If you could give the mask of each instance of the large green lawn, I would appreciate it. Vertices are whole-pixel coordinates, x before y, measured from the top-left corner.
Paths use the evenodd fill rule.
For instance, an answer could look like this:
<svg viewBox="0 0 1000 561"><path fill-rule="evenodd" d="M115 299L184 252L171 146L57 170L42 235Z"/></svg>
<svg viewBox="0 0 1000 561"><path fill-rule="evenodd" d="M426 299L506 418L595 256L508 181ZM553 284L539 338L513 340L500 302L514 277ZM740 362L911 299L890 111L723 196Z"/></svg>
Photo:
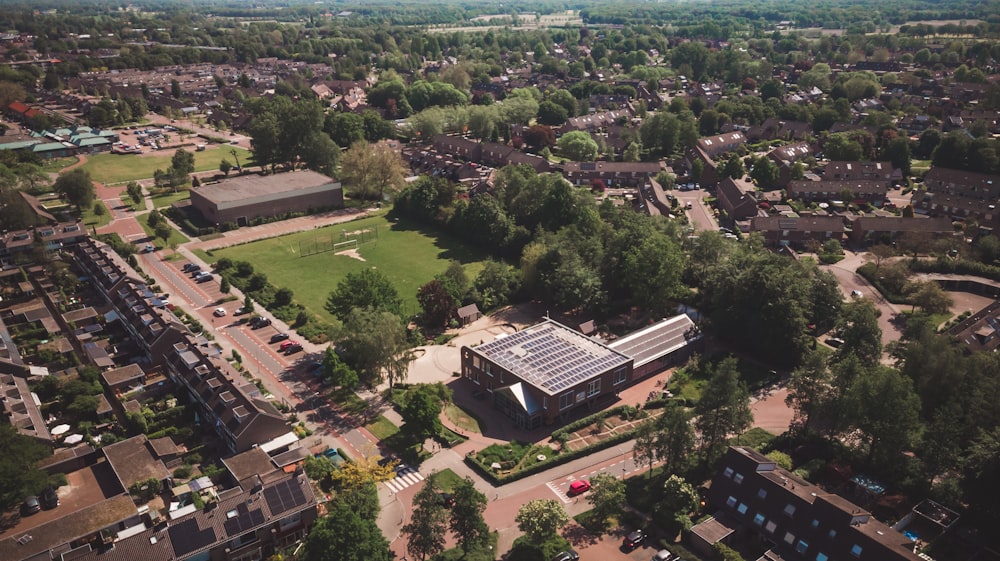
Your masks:
<svg viewBox="0 0 1000 561"><path fill-rule="evenodd" d="M264 272L273 285L293 289L296 301L324 319L332 318L323 308L327 296L347 274L371 267L378 268L390 278L404 303L404 312L409 316L419 311L416 295L417 289L447 268L449 260L453 259L463 264L470 281L480 272L484 264L485 255L453 238L408 221L391 222L383 214L351 222L214 251L208 256L213 262L221 257L252 263L256 271ZM332 237L338 242L342 232L352 232L377 227L377 240L361 244L358 251L364 261L331 252L321 253L304 257L300 255L301 248L319 239Z"/></svg>
<svg viewBox="0 0 1000 561"><path fill-rule="evenodd" d="M165 150L162 154L143 156L132 154L117 154L107 153L90 156L83 168L89 172L93 180L102 183L117 183L152 178L156 169L165 169L169 167L174 150ZM217 170L222 159L226 159L234 165L237 159L233 157L231 150L235 150L241 165L245 167L251 165L253 153L240 147L228 145L221 145L199 152L194 150L195 164L195 172ZM194 151L193 147L187 150Z"/></svg>

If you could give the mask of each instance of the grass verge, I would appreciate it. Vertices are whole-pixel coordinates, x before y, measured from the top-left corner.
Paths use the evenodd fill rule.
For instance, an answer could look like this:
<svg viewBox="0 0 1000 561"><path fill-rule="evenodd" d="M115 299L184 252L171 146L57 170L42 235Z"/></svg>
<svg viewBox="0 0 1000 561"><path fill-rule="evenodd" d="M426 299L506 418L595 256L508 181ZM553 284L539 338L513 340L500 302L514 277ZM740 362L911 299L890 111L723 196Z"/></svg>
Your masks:
<svg viewBox="0 0 1000 561"><path fill-rule="evenodd" d="M443 492L452 492L457 484L461 482L462 478L452 470L449 467L436 473L434 477L436 482Z"/></svg>
<svg viewBox="0 0 1000 561"><path fill-rule="evenodd" d="M102 201L96 200L90 207L86 208L81 212L80 221L89 226L93 226L99 228L105 226L111 222L112 216L110 211ZM98 205L103 208L103 212L100 214L94 213L94 207Z"/></svg>
<svg viewBox="0 0 1000 561"><path fill-rule="evenodd" d="M151 196L155 208L159 209L171 206L175 202L186 200L190 198L190 192L185 189L175 193L171 192Z"/></svg>
<svg viewBox="0 0 1000 561"><path fill-rule="evenodd" d="M380 415L365 427L379 440L384 440L388 439L399 432L399 428L385 417Z"/></svg>
<svg viewBox="0 0 1000 561"><path fill-rule="evenodd" d="M341 388L331 392L330 396L343 412L352 415L362 415L368 407L367 402L358 396L351 390Z"/></svg>
<svg viewBox="0 0 1000 561"><path fill-rule="evenodd" d="M175 243L179 245L187 243L191 240L175 228L171 227L172 232L170 238L167 240L166 245L168 247ZM137 221L149 237L155 239L155 235L153 229L148 224L144 217L139 217Z"/></svg>
<svg viewBox="0 0 1000 561"><path fill-rule="evenodd" d="M445 413L448 419L458 427L465 431L478 433L482 433L486 430L486 426L484 422L472 413L466 411L454 403L450 403L445 406Z"/></svg>

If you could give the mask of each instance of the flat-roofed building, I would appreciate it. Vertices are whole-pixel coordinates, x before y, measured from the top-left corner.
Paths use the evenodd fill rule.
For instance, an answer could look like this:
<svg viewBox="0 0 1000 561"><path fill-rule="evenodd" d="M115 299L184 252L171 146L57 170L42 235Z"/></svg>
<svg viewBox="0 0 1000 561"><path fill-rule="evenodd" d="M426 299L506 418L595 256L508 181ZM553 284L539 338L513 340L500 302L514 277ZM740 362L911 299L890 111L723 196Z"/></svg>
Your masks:
<svg viewBox="0 0 1000 561"><path fill-rule="evenodd" d="M327 209L342 208L344 203L342 185L334 179L313 171L298 171L269 175L246 175L230 178L191 190L190 204L210 223L246 225L257 219L276 217L293 213L302 213Z"/></svg>
<svg viewBox="0 0 1000 561"><path fill-rule="evenodd" d="M494 405L514 420L518 426L529 429L552 423L579 407L616 392L632 379L632 358L551 319L477 347L462 347L462 375L493 395Z"/></svg>

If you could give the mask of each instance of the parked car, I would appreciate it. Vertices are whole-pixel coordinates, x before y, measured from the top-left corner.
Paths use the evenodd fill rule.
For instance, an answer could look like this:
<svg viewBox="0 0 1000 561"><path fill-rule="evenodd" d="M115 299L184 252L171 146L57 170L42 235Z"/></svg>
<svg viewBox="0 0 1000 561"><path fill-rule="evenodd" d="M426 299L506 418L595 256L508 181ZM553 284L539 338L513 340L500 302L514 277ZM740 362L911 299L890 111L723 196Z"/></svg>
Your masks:
<svg viewBox="0 0 1000 561"><path fill-rule="evenodd" d="M206 273L203 275L198 277L194 280L198 283L202 283L210 281L213 279L213 275Z"/></svg>
<svg viewBox="0 0 1000 561"><path fill-rule="evenodd" d="M575 550L571 549L570 550L561 552L556 555L551 561L579 561L579 554Z"/></svg>
<svg viewBox="0 0 1000 561"><path fill-rule="evenodd" d="M302 351L303 349L302 345L298 343L294 343L288 347L283 351L287 355L291 355L296 353Z"/></svg>
<svg viewBox="0 0 1000 561"><path fill-rule="evenodd" d="M257 329L268 326L272 324L272 319L268 318L259 315L250 320L250 325L252 329Z"/></svg>
<svg viewBox="0 0 1000 561"><path fill-rule="evenodd" d="M21 516L29 516L38 512L41 510L41 505L37 496L28 496L21 505L20 510Z"/></svg>
<svg viewBox="0 0 1000 561"><path fill-rule="evenodd" d="M224 317L227 313L225 309L221 307L217 307L213 312L214 317Z"/></svg>
<svg viewBox="0 0 1000 561"><path fill-rule="evenodd" d="M861 298L864 294L859 290L856 289L851 291L851 297L854 298Z"/></svg>
<svg viewBox="0 0 1000 561"><path fill-rule="evenodd" d="M452 494L445 492L438 494L442 505L448 508L452 508L455 504L455 500Z"/></svg>
<svg viewBox="0 0 1000 561"><path fill-rule="evenodd" d="M581 494L589 490L591 486L588 480L576 480L571 483L567 494L570 496L573 496Z"/></svg>
<svg viewBox="0 0 1000 561"><path fill-rule="evenodd" d="M653 555L651 561L675 561L675 558L672 553L665 549L660 549L657 553Z"/></svg>
<svg viewBox="0 0 1000 561"><path fill-rule="evenodd" d="M190 263L187 265L191 265L186 269L186 272L193 274L199 273L201 270L201 266L197 264Z"/></svg>
<svg viewBox="0 0 1000 561"><path fill-rule="evenodd" d="M55 508L59 506L60 502L58 495L55 489L48 487L43 493L41 499L42 507L47 510Z"/></svg>
<svg viewBox="0 0 1000 561"><path fill-rule="evenodd" d="M398 462L398 458L395 455L389 454L381 457L378 461L378 465L383 467L390 464L394 462Z"/></svg>
<svg viewBox="0 0 1000 561"><path fill-rule="evenodd" d="M144 254L145 253L150 253L155 251L157 249L151 244L146 244L143 249Z"/></svg>
<svg viewBox="0 0 1000 561"><path fill-rule="evenodd" d="M291 340L285 340L279 347L279 350L284 352L285 351L292 346L299 344L295 341ZM287 339L287 335L286 338Z"/></svg>
<svg viewBox="0 0 1000 561"><path fill-rule="evenodd" d="M181 271L187 273L193 272L193 268L196 267L201 267L191 262L189 262L185 264L182 267Z"/></svg>
<svg viewBox="0 0 1000 561"><path fill-rule="evenodd" d="M290 336L286 333L275 333L270 339L270 343L274 343L287 340Z"/></svg>
<svg viewBox="0 0 1000 561"><path fill-rule="evenodd" d="M240 306L234 311L234 315L240 315L244 314L248 312L247 308L244 306Z"/></svg>
<svg viewBox="0 0 1000 561"><path fill-rule="evenodd" d="M623 548L629 551L633 550L646 540L647 536L642 530L636 530L626 535L623 540Z"/></svg>

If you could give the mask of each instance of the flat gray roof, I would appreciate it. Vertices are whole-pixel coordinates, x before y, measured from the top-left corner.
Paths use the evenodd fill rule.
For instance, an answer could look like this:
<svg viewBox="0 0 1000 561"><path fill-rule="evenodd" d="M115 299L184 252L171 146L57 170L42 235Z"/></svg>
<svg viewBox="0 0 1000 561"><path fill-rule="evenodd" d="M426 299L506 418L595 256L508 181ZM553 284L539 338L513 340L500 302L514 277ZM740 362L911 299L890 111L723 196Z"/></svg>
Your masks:
<svg viewBox="0 0 1000 561"><path fill-rule="evenodd" d="M479 354L551 396L610 370L629 364L631 358L599 342L585 336L548 318L545 322L524 329L518 332L474 348Z"/></svg>
<svg viewBox="0 0 1000 561"><path fill-rule="evenodd" d="M607 346L626 355L633 357L635 367L641 366L668 354L686 345L688 341L684 334L696 326L688 315L682 314L671 318L663 320L653 325L612 342Z"/></svg>
<svg viewBox="0 0 1000 561"><path fill-rule="evenodd" d="M308 170L299 171L274 174L264 176L255 174L224 179L220 182L202 186L193 191L215 204L220 209L262 202L272 199L282 198L293 192L300 192L304 194L311 192L336 189L341 185L333 179L320 173Z"/></svg>

